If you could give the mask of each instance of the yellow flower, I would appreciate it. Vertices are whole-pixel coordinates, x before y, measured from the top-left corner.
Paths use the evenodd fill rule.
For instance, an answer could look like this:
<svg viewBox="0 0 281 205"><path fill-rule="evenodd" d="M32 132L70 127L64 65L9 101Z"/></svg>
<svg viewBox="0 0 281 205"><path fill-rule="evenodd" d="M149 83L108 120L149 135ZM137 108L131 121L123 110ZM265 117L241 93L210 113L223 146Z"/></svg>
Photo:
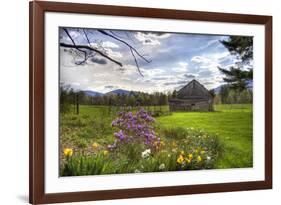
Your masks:
<svg viewBox="0 0 281 205"><path fill-rule="evenodd" d="M92 144L92 146L95 150L96 149L99 147L99 144L95 142Z"/></svg>
<svg viewBox="0 0 281 205"><path fill-rule="evenodd" d="M180 155L177 160L177 163L182 164L184 160L184 157L181 155Z"/></svg>
<svg viewBox="0 0 281 205"><path fill-rule="evenodd" d="M183 155L185 154L183 150L180 152L182 156Z"/></svg>
<svg viewBox="0 0 281 205"><path fill-rule="evenodd" d="M197 150L196 148L195 153L198 153L198 149Z"/></svg>
<svg viewBox="0 0 281 205"><path fill-rule="evenodd" d="M203 150L202 149L201 154L204 154L206 152Z"/></svg>
<svg viewBox="0 0 281 205"><path fill-rule="evenodd" d="M104 155L107 155L108 153L107 149L106 151L105 149L103 152Z"/></svg>
<svg viewBox="0 0 281 205"><path fill-rule="evenodd" d="M193 154L191 153L188 155L189 159L192 159L193 158Z"/></svg>
<svg viewBox="0 0 281 205"><path fill-rule="evenodd" d="M185 161L189 164L191 161L191 159L186 158Z"/></svg>
<svg viewBox="0 0 281 205"><path fill-rule="evenodd" d="M201 162L202 160L201 156L198 156L197 159L198 162Z"/></svg>
<svg viewBox="0 0 281 205"><path fill-rule="evenodd" d="M67 157L71 157L73 153L73 150L70 148L65 148L63 151L65 156Z"/></svg>

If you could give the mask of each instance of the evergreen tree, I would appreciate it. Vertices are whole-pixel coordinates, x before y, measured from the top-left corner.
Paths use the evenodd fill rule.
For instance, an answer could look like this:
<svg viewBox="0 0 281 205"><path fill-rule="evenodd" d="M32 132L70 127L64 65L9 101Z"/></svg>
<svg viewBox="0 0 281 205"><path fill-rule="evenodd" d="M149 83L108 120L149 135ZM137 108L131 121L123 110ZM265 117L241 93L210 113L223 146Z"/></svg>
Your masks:
<svg viewBox="0 0 281 205"><path fill-rule="evenodd" d="M233 89L241 91L246 89L248 81L253 79L253 69L251 64L253 57L253 39L254 38L250 37L231 36L226 40L222 40L221 42L228 50L228 51L238 59L238 61L235 66L230 67L230 69L223 68L219 67L219 70L226 76L223 78L225 82L229 83Z"/></svg>

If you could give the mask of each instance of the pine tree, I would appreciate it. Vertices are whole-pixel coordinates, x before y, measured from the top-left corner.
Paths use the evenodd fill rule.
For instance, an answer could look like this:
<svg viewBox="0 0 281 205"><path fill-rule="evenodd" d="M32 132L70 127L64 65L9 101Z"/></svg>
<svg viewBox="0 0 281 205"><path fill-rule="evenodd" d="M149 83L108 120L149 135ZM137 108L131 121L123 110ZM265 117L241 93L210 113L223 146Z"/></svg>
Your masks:
<svg viewBox="0 0 281 205"><path fill-rule="evenodd" d="M251 63L253 59L253 39L254 38L250 37L231 36L226 40L222 40L221 42L228 50L228 51L238 59L238 62L233 66L229 69L218 67L218 69L226 76L223 78L225 82L229 83L233 89L241 91L246 89L248 81L253 79L253 69Z"/></svg>

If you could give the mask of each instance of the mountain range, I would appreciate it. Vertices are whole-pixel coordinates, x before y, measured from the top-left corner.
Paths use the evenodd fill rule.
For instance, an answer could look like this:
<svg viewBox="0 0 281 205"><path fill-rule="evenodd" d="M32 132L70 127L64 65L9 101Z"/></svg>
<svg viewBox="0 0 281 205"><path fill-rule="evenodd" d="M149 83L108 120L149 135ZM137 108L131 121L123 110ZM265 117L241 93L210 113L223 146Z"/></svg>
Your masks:
<svg viewBox="0 0 281 205"><path fill-rule="evenodd" d="M110 95L131 95L129 94L136 92L134 91L130 91L122 89L117 89L106 93L102 93L94 91L88 90L82 91L86 94L85 95L93 97L97 96Z"/></svg>

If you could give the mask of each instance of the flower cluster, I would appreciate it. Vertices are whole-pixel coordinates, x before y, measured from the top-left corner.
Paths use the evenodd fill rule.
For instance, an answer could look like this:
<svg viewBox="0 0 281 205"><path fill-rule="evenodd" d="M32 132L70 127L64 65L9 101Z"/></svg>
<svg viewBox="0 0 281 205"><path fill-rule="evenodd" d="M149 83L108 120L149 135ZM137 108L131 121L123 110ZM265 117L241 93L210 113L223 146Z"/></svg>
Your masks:
<svg viewBox="0 0 281 205"><path fill-rule="evenodd" d="M154 131L152 124L155 120L151 115L142 108L135 113L135 114L131 112L121 112L119 113L117 118L112 122L112 127L118 128L120 130L116 132L115 131L114 135L116 139L114 143L107 148L112 149L116 147L118 143L127 143L133 141L140 141L149 146L151 148L156 141L160 141L160 139L156 137L156 133Z"/></svg>

